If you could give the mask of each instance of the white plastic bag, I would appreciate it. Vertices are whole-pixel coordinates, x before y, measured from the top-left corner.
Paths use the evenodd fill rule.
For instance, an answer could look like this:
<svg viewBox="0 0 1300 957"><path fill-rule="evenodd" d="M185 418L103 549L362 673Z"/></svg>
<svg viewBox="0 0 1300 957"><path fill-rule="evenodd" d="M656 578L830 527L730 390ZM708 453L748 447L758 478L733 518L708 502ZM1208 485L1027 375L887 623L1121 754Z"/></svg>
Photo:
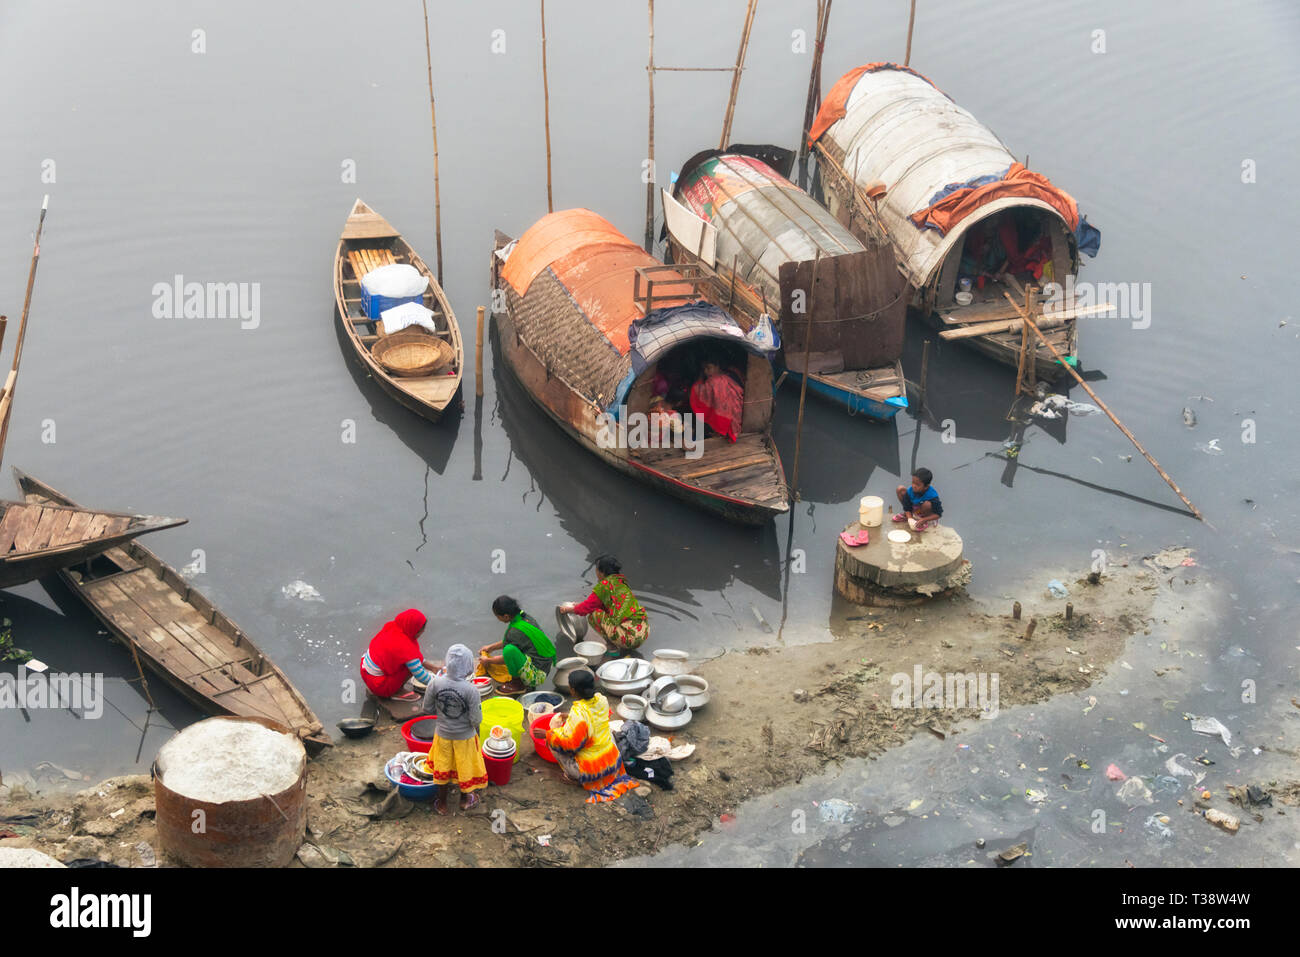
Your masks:
<svg viewBox="0 0 1300 957"><path fill-rule="evenodd" d="M378 268L367 273L361 280L361 284L368 294L389 298L406 298L423 294L428 287L428 279L411 265L395 263Z"/></svg>
<svg viewBox="0 0 1300 957"><path fill-rule="evenodd" d="M764 313L759 318L752 330L748 333L747 338L756 345L765 351L774 352L780 348L780 338L768 314Z"/></svg>
<svg viewBox="0 0 1300 957"><path fill-rule="evenodd" d="M391 334L411 326L420 326L435 334L437 330L432 318L434 313L420 304L408 302L383 311L380 316L384 324L385 334Z"/></svg>

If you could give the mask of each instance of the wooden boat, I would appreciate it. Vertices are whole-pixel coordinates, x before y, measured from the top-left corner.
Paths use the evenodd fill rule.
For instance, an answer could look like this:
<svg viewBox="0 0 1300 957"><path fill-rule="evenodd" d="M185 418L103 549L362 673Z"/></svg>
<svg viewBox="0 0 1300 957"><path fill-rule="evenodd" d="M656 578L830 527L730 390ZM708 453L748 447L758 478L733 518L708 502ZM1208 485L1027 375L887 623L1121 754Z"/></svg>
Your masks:
<svg viewBox="0 0 1300 957"><path fill-rule="evenodd" d="M85 509L66 503L61 504L0 501L0 588L6 588L42 577L68 565L83 561L105 550L119 546L142 534L184 524L187 520Z"/></svg>
<svg viewBox="0 0 1300 957"><path fill-rule="evenodd" d="M882 230L894 248L896 259L911 288L911 303L924 322L997 361L1017 367L1021 348L1020 315L1004 293L1024 304L1028 283L1072 288L1082 251L1094 256L1101 236L1079 213L1075 200L1038 174L1026 172L996 135L919 73L895 64L875 63L848 72L830 90L808 135L817 156L821 198L829 210L859 236ZM1109 312L1109 307L1075 310L1067 300L1046 314L1040 324L1054 347L1072 362L1077 350L1077 318ZM1065 374L1062 366L1032 334L1036 376L1050 380ZM972 279L972 303L961 306L956 300L962 276Z"/></svg>
<svg viewBox="0 0 1300 957"><path fill-rule="evenodd" d="M333 742L309 706L282 671L253 644L240 628L155 554L133 541L92 556L80 555L66 562L59 575L121 643L138 655L139 660L207 714L255 716L271 719L298 734L310 754L318 753ZM75 503L53 488L16 469L15 477L28 508L76 510Z"/></svg>
<svg viewBox="0 0 1300 957"><path fill-rule="evenodd" d="M502 358L530 396L573 439L614 467L654 487L739 524L761 524L789 509L787 487L780 458L770 433L773 404L771 353L748 339L734 318L705 298L703 278L659 263L604 219L587 209L553 212L536 223L515 242L498 232L492 261L493 283L506 308L495 315ZM737 442L717 435L690 442L693 448L652 447L629 426L646 415L657 375L675 377L706 356L714 356L740 371L745 396ZM684 417L694 437L695 415Z"/></svg>
<svg viewBox="0 0 1300 957"><path fill-rule="evenodd" d="M873 236L870 247L762 158L789 152L770 147L733 147L730 151L708 150L688 159L671 193L662 194L671 261L694 264L716 279L712 287L724 296L721 302L749 329L768 310L780 328L786 379L798 386L808 365L808 392L843 405L851 413L889 422L908 404L901 362L907 306L906 284L895 265L892 249L882 235Z"/></svg>
<svg viewBox="0 0 1300 957"><path fill-rule="evenodd" d="M460 388L463 369L463 346L459 327L447 297L429 268L386 219L357 198L348 217L337 248L333 270L336 310L347 338L358 359L383 390L403 406L432 421L439 421ZM429 280L429 286L423 297L423 305L432 311L436 333L451 349L451 361L429 374L418 376L394 375L371 352L386 334L380 319L367 317L364 307L360 282L365 274L375 268L394 263L410 264ZM405 336L421 332L417 326L396 333Z"/></svg>

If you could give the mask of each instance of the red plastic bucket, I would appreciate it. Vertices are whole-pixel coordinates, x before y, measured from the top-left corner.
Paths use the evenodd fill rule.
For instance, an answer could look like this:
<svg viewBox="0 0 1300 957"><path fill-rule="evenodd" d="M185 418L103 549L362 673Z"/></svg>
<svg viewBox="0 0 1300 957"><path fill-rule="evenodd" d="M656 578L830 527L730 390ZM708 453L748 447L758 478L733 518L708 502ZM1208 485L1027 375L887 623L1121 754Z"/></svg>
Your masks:
<svg viewBox="0 0 1300 957"><path fill-rule="evenodd" d="M401 728L402 735L408 746L409 750L413 752L428 753L431 747L431 740L422 740L413 736L411 732L414 725L425 721L436 722L436 716L422 715L411 719L404 723ZM431 724L429 728L420 730L431 730L435 726Z"/></svg>
<svg viewBox="0 0 1300 957"><path fill-rule="evenodd" d="M497 785L505 785L509 783L514 762L514 754L512 753L504 757L496 757L484 749L483 755L488 779L490 784Z"/></svg>
<svg viewBox="0 0 1300 957"><path fill-rule="evenodd" d="M537 717L531 724L530 735L536 753L545 760L552 763L558 763L546 743L545 732L549 729L553 714L549 713ZM536 736L540 733L541 737Z"/></svg>

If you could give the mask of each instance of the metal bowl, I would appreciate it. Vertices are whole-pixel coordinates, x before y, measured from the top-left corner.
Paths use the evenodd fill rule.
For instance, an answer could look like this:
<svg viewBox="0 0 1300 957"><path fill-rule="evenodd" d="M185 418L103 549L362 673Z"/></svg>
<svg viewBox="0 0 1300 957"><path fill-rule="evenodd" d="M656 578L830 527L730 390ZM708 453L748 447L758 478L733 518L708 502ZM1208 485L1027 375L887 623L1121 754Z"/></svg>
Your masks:
<svg viewBox="0 0 1300 957"><path fill-rule="evenodd" d="M708 680L694 675L681 675L676 678L677 689L685 698L688 706L694 711L707 705L710 699Z"/></svg>
<svg viewBox="0 0 1300 957"><path fill-rule="evenodd" d="M573 643L581 642L588 632L589 624L586 617L563 611L561 607L557 606L555 611L558 630Z"/></svg>
<svg viewBox="0 0 1300 957"><path fill-rule="evenodd" d="M632 658L624 658L614 661L606 662L597 669L596 674L606 686L617 683L625 684L641 681L650 677L653 670L653 665L644 659Z"/></svg>
<svg viewBox="0 0 1300 957"><path fill-rule="evenodd" d="M686 697L677 691L670 691L659 700L655 702L655 709L667 715L678 715L688 708Z"/></svg>
<svg viewBox="0 0 1300 957"><path fill-rule="evenodd" d="M670 676L687 673L691 670L689 654L683 651L672 649L661 649L653 653L652 665L654 672L657 676Z"/></svg>
<svg viewBox="0 0 1300 957"><path fill-rule="evenodd" d="M594 667L602 664L607 648L603 641L582 641L575 644L573 649L576 656L583 657L589 666Z"/></svg>
<svg viewBox="0 0 1300 957"><path fill-rule="evenodd" d="M377 722L372 718L349 718L338 721L337 726L347 738L364 738L374 730Z"/></svg>

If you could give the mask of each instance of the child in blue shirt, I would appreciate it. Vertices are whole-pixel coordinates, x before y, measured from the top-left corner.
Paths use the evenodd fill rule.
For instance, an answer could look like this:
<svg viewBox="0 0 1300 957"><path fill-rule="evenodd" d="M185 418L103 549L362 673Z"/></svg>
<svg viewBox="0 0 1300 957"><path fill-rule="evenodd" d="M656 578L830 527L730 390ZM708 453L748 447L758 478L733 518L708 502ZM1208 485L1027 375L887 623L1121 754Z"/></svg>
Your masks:
<svg viewBox="0 0 1300 957"><path fill-rule="evenodd" d="M913 472L910 486L899 485L896 491L904 512L892 516L893 522L900 523L914 517L917 522L915 528L919 532L937 523L937 519L943 514L943 507L937 492L931 485L932 477L931 471L925 468L918 468Z"/></svg>

